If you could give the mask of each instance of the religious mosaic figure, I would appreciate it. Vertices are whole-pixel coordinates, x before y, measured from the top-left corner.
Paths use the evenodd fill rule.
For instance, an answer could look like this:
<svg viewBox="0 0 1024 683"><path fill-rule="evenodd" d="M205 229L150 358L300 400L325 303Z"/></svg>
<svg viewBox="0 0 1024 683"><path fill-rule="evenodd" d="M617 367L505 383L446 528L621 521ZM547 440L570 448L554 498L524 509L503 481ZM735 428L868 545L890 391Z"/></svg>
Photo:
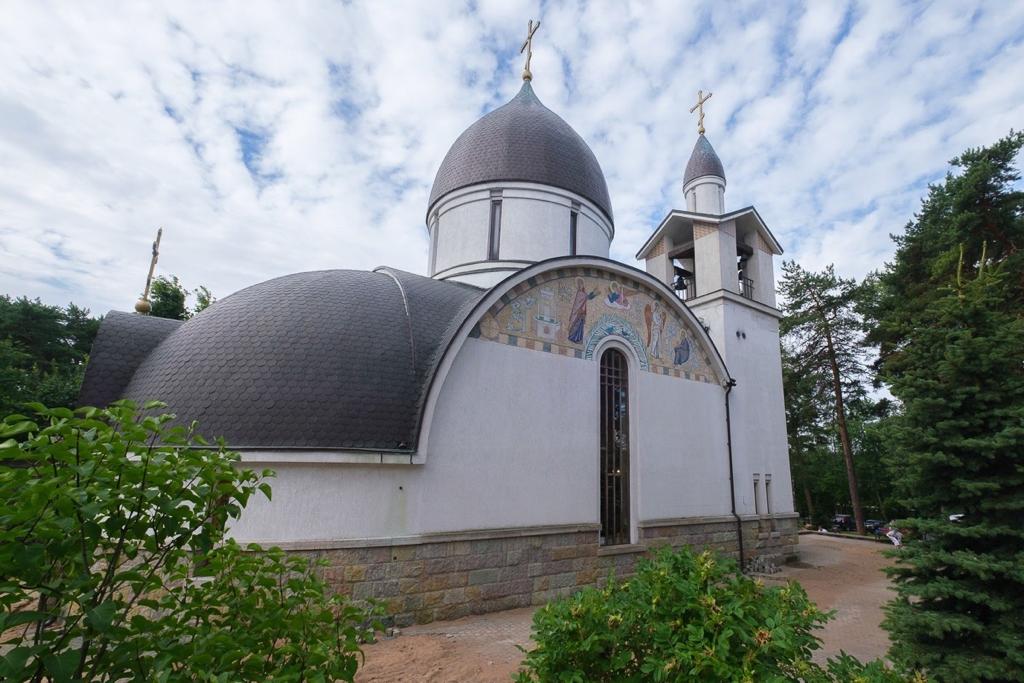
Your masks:
<svg viewBox="0 0 1024 683"><path fill-rule="evenodd" d="M659 302L646 305L644 311L646 327L646 337L647 347L649 355L655 358L660 358L660 343L666 320L666 315Z"/></svg>
<svg viewBox="0 0 1024 683"><path fill-rule="evenodd" d="M630 301L628 291L625 287L621 287L619 283L612 281L608 287L608 295L605 300L605 304L612 308L627 310L630 308Z"/></svg>
<svg viewBox="0 0 1024 683"><path fill-rule="evenodd" d="M674 365L683 365L689 360L691 349L690 342L684 331L680 336L679 342L673 349L674 354L673 359Z"/></svg>
<svg viewBox="0 0 1024 683"><path fill-rule="evenodd" d="M584 279L579 277L575 280L577 289L570 313L567 337L569 341L577 344L582 342L586 320L587 308L587 302L596 297L598 293L596 289L589 293L586 292Z"/></svg>
<svg viewBox="0 0 1024 683"><path fill-rule="evenodd" d="M508 321L507 326L508 331L513 332L521 332L525 331L525 319L522 302L517 301L511 303L511 314Z"/></svg>

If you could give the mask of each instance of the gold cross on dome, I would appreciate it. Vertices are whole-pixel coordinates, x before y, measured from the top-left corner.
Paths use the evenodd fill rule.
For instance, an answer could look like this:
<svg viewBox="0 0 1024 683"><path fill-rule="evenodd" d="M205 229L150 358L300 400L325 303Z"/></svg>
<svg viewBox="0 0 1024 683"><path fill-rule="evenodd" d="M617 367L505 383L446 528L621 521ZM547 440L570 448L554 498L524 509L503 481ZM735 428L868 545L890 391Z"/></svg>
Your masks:
<svg viewBox="0 0 1024 683"><path fill-rule="evenodd" d="M710 99L713 93L709 92L705 97L703 91L699 89L697 99L697 103L689 110L691 114L695 111L699 111L698 130L699 135L702 135L706 132L703 124L704 116L703 103Z"/></svg>
<svg viewBox="0 0 1024 683"><path fill-rule="evenodd" d="M536 31L540 25L540 20L535 25L533 20L530 20L528 26L528 35L520 50L520 54L526 51L526 60L523 72L523 81L532 81L532 74L530 70L530 63L532 55L532 39Z"/></svg>

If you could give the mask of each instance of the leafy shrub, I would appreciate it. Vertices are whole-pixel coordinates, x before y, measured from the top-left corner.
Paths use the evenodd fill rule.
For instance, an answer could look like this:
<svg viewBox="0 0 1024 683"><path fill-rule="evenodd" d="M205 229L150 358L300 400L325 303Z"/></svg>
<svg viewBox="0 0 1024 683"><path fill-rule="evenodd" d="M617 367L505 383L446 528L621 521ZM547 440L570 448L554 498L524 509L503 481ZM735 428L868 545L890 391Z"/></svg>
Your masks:
<svg viewBox="0 0 1024 683"><path fill-rule="evenodd" d="M257 491L270 496L266 475L236 467L239 458L221 443L212 448L191 428L169 426L173 416L142 414L126 401L105 409L49 409L34 403L35 416L10 415L0 428L0 679L65 681L74 680L352 680L360 659L359 643L372 636L369 614L327 594L327 587L307 561L277 549L243 548L226 537L225 529Z"/></svg>
<svg viewBox="0 0 1024 683"><path fill-rule="evenodd" d="M539 609L534 616L533 637L537 647L527 653L518 681L526 683L533 681L575 683L607 681L851 681L880 682L902 680L880 663L864 665L845 655L829 663L827 671L809 661L821 642L812 632L830 617L817 609L797 583L771 589L739 573L734 562L705 551L697 555L685 548L677 550L663 549L652 559L638 562L635 577L625 582L610 578L604 588L588 588Z"/></svg>

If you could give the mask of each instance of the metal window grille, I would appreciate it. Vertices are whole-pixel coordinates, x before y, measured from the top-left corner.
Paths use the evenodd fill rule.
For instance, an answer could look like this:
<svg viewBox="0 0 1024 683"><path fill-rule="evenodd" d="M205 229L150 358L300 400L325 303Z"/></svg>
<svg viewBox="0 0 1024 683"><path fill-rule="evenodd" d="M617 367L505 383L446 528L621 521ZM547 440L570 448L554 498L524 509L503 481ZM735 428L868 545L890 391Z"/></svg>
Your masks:
<svg viewBox="0 0 1024 683"><path fill-rule="evenodd" d="M629 499L629 429L628 366L624 354L615 349L608 349L602 354L600 364L601 437L600 442L601 472L600 490L601 496L601 545L629 544L630 540Z"/></svg>

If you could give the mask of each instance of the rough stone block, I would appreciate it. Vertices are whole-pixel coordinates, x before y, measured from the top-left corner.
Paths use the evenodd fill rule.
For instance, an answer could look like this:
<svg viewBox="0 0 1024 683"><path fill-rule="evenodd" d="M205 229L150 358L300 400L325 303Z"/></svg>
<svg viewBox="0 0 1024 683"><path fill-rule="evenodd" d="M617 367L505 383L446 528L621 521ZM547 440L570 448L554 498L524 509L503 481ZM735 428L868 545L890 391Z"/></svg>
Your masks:
<svg viewBox="0 0 1024 683"><path fill-rule="evenodd" d="M433 559L450 557L448 544L442 543L429 543L417 546L415 555L415 559Z"/></svg>
<svg viewBox="0 0 1024 683"><path fill-rule="evenodd" d="M572 572L567 572L565 573L557 574L550 577L550 582L549 584L551 588L562 588L576 585L575 584L576 574Z"/></svg>
<svg viewBox="0 0 1024 683"><path fill-rule="evenodd" d="M472 548L472 543L468 541L458 541L449 543L449 547L448 551L450 556L463 556L471 554Z"/></svg>
<svg viewBox="0 0 1024 683"><path fill-rule="evenodd" d="M499 570L495 568L489 568L487 569L481 569L470 571L468 575L468 581L469 585L477 585L497 582L499 579Z"/></svg>
<svg viewBox="0 0 1024 683"><path fill-rule="evenodd" d="M385 598L399 595L399 580L389 580L387 581L381 581L373 583L373 597L378 598Z"/></svg>
<svg viewBox="0 0 1024 683"><path fill-rule="evenodd" d="M413 560L415 561L402 562L397 565L399 568L399 576L404 578L419 577L424 574L425 562L421 560Z"/></svg>
<svg viewBox="0 0 1024 683"><path fill-rule="evenodd" d="M450 573L458 570L459 566L459 560L455 558L441 557L442 558L429 559L425 560L424 568L427 575L433 575L437 574Z"/></svg>
<svg viewBox="0 0 1024 683"><path fill-rule="evenodd" d="M505 554L502 552L473 554L457 558L457 562L456 566L458 571L467 571L485 568L494 568L504 566L505 560Z"/></svg>
<svg viewBox="0 0 1024 683"><path fill-rule="evenodd" d="M507 583L489 583L489 584L480 585L482 597L486 600L509 595L511 592L511 584Z"/></svg>
<svg viewBox="0 0 1024 683"><path fill-rule="evenodd" d="M391 561L404 562L415 559L417 546L415 545L408 545L406 546L393 546L391 549Z"/></svg>
<svg viewBox="0 0 1024 683"><path fill-rule="evenodd" d="M366 600L374 597L374 584L369 582L362 582L353 584L352 594L352 598L356 600Z"/></svg>
<svg viewBox="0 0 1024 683"><path fill-rule="evenodd" d="M512 566L507 566L497 570L499 573L498 581L510 581L529 578L528 573L528 567L524 564Z"/></svg>
<svg viewBox="0 0 1024 683"><path fill-rule="evenodd" d="M551 561L544 563L544 574L554 574L567 572L573 569L573 559L562 559L564 560Z"/></svg>
<svg viewBox="0 0 1024 683"><path fill-rule="evenodd" d="M422 593L422 603L425 608L430 608L435 607L441 604L444 598L444 591L435 591L431 592Z"/></svg>
<svg viewBox="0 0 1024 683"><path fill-rule="evenodd" d="M387 576L387 564L373 564L371 565L367 565L365 571L364 580L371 581L379 581L385 579Z"/></svg>
<svg viewBox="0 0 1024 683"><path fill-rule="evenodd" d="M481 555L483 554L504 553L503 539L489 539L484 540L471 541L469 553Z"/></svg>

